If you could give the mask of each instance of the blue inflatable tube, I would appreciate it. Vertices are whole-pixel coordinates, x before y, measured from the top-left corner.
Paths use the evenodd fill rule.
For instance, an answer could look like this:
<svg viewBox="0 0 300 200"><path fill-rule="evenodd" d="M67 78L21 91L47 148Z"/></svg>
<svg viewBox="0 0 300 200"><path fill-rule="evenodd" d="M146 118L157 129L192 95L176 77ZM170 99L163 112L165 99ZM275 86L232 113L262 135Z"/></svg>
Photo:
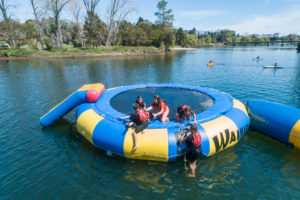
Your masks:
<svg viewBox="0 0 300 200"><path fill-rule="evenodd" d="M251 128L274 138L286 144L290 145L294 145L295 147L300 149L300 109L276 103L264 101L252 100L248 100L246 103L247 111L248 111L251 123Z"/></svg>
<svg viewBox="0 0 300 200"><path fill-rule="evenodd" d="M142 133L137 133L139 147L136 151L132 152L133 143L131 133L134 129L124 126L127 121L118 119L118 116L125 116L125 114L119 112L112 107L110 102L113 97L122 92L139 88L163 87L168 88L177 88L199 92L206 94L213 99L213 105L209 108L201 113L197 114L197 126L202 138L201 144L204 156L209 156L235 145L242 137L249 127L249 118L244 104L227 94L214 90L206 88L181 85L165 84L146 84L138 85L124 86L105 90L96 103L84 103L79 106L76 113L76 126L79 132L92 144L98 148L108 151L123 157L134 159L150 160L167 162L181 160L185 152L185 144L177 142L181 134L180 127L186 127L188 123L179 124L174 121L170 121L165 123L155 120L150 122L147 129Z"/></svg>
<svg viewBox="0 0 300 200"><path fill-rule="evenodd" d="M103 84L99 83L97 84L88 84L83 86L77 90L71 95L57 105L53 108L50 111L40 118L40 122L42 126L46 126L50 125L68 113L73 109L79 105L85 102L96 102L99 98L103 92L105 88Z"/></svg>

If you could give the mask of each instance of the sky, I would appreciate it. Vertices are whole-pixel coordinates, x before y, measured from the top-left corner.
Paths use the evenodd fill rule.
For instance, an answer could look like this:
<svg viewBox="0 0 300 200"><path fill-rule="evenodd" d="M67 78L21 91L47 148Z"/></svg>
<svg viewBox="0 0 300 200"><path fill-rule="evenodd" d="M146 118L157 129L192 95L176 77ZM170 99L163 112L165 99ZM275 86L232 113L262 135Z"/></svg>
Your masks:
<svg viewBox="0 0 300 200"><path fill-rule="evenodd" d="M214 31L220 29L227 29L234 30L238 33L243 35L256 33L259 34L271 34L278 33L281 35L296 34L300 34L300 0L167 0L168 3L167 8L172 10L175 19L172 25L176 28L181 27L186 30L189 30L195 27L199 31ZM131 0L133 5L137 8L126 19L132 23L136 23L139 17L155 22L157 18L154 14L157 10L157 6L158 0ZM23 22L30 18L33 19L32 9L30 6L29 0L6 0L15 4L15 8L11 8L10 12L13 18ZM98 14L103 21L107 22L107 8L110 0L100 0L97 11ZM72 20L72 16L70 12L70 8L63 10L62 19ZM83 12L82 19L84 16Z"/></svg>

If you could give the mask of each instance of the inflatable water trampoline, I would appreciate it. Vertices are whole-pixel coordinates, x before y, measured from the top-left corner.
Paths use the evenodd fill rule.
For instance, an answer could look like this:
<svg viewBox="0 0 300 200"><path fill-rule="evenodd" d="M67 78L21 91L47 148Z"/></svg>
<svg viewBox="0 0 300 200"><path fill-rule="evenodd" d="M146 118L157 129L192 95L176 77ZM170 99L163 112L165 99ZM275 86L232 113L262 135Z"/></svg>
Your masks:
<svg viewBox="0 0 300 200"><path fill-rule="evenodd" d="M175 112L178 105L190 105L196 114L198 130L202 137L201 144L204 156L209 156L235 145L242 137L249 127L249 118L244 104L227 94L208 88L190 86L169 84L148 84L123 86L109 89L105 89L104 84L96 84L85 85L76 91L70 96L52 109L40 119L40 123L44 126L48 126L65 115L74 108L78 106L76 113L76 126L81 135L87 139L90 143L99 148L127 158L168 162L182 159L185 152L185 144L177 141L182 133L181 128L190 125L187 121L180 124L174 121ZM139 145L138 149L132 153L133 142L131 133L133 128L125 126L126 120L121 120L117 117L127 115L133 112L132 105L138 95L142 95L148 106L152 103L152 97L157 94L165 100L170 110L170 121L163 123L156 120L151 120L145 132L137 134Z"/></svg>

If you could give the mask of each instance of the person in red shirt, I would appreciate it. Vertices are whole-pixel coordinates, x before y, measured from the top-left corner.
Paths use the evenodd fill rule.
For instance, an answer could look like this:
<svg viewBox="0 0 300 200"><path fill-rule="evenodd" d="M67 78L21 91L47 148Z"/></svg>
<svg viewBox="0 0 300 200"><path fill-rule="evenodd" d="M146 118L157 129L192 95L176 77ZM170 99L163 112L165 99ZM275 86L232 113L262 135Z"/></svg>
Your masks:
<svg viewBox="0 0 300 200"><path fill-rule="evenodd" d="M191 110L190 106L184 105L177 107L177 112L175 118L175 120L179 122L179 123L184 121L187 120L191 121L191 115L193 115L194 121L192 121L196 124L197 124L195 111Z"/></svg>
<svg viewBox="0 0 300 200"><path fill-rule="evenodd" d="M169 121L168 115L169 113L169 109L164 100L160 99L159 95L155 95L153 98L153 102L151 106L146 109L146 111L154 110L153 117L159 120L164 123L164 122Z"/></svg>
<svg viewBox="0 0 300 200"><path fill-rule="evenodd" d="M185 142L187 150L186 157L189 163L189 167L191 171L191 173L186 175L190 177L195 177L195 173L197 165L196 165L198 160L201 156L202 155L201 140L201 136L197 129L197 126L195 125L191 125L190 128L186 128L191 131L189 132L192 134L188 134L189 131L185 131L179 139L180 142Z"/></svg>

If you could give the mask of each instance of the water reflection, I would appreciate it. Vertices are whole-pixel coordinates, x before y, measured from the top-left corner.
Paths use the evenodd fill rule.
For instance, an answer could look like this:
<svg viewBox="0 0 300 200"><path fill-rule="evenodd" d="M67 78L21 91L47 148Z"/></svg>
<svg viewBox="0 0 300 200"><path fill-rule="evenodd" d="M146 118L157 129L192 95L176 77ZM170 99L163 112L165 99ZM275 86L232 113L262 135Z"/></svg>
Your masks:
<svg viewBox="0 0 300 200"><path fill-rule="evenodd" d="M166 169L167 165L166 164L151 162L145 162L139 163L136 161L128 161L123 167L123 171L124 169L126 173L122 178L126 182L132 182L136 184L140 189L147 191L152 191L156 193L164 193L168 188L169 190L169 185L170 183L168 178L167 177Z"/></svg>
<svg viewBox="0 0 300 200"><path fill-rule="evenodd" d="M298 149L292 148L288 150L288 152L284 155L283 160L284 158L284 165L282 169L283 174L286 176L283 180L287 180L286 181L289 186L294 188L295 192L297 192L298 190L299 195L300 183L300 152Z"/></svg>

